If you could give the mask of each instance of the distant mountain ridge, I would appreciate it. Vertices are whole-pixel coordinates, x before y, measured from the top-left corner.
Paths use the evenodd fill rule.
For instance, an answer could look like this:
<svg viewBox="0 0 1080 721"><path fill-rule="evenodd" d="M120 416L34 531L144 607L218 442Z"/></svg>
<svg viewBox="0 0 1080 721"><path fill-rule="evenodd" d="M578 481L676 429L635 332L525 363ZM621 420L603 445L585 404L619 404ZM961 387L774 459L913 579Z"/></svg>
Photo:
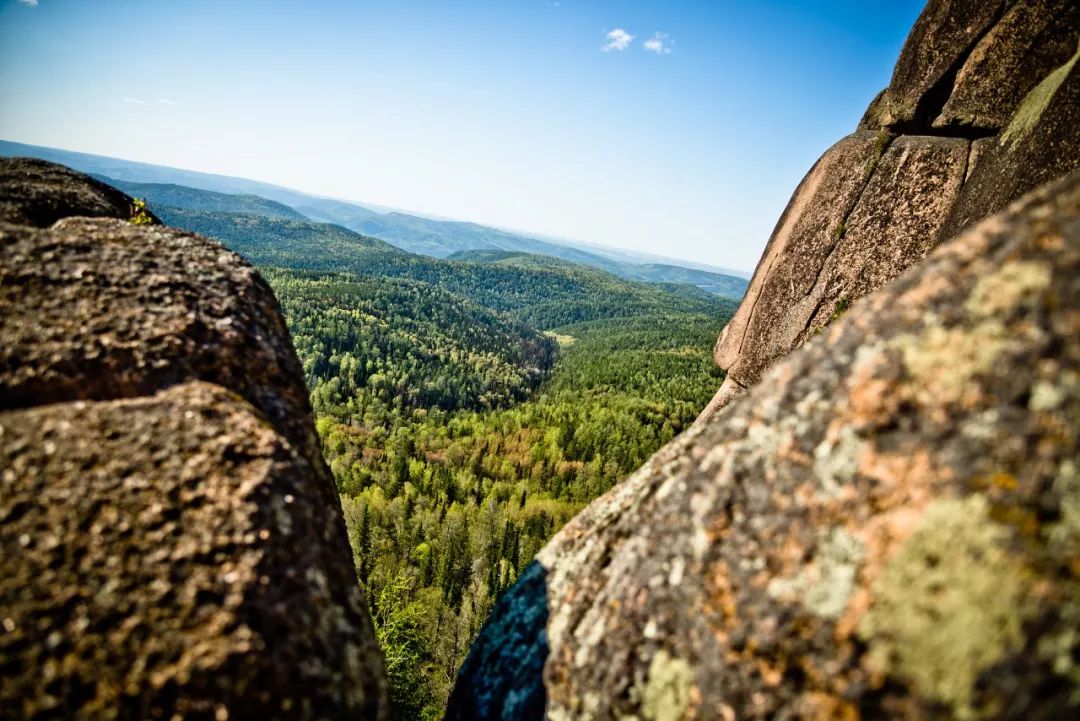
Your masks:
<svg viewBox="0 0 1080 721"><path fill-rule="evenodd" d="M296 220L310 220L304 214L287 205L252 194L233 194L192 188L175 184L129 182L98 174L90 174L94 178L119 189L136 198L144 199L151 205L156 206L160 205L217 212L231 212L258 215L263 217Z"/></svg>
<svg viewBox="0 0 1080 721"><path fill-rule="evenodd" d="M623 279L597 268L547 256L515 254L501 262L451 261L410 253L371 236L365 236L337 225L248 214L152 206L165 223L220 240L255 265L305 271L340 272L426 282L543 330L570 323L596 319L670 313L689 313L719 318L734 309L735 302L685 285L655 284Z"/></svg>
<svg viewBox="0 0 1080 721"><path fill-rule="evenodd" d="M0 156L29 156L60 163L105 179L111 184L162 205L205 211L228 211L297 219L301 216L325 223L334 223L367 236L375 236L405 250L437 258L446 258L459 253L479 250L517 252L551 256L605 270L624 279L658 283L690 283L713 294L739 300L746 290L748 279L735 275L684 266L674 262L645 262L642 255L610 249L584 249L464 221L439 220L401 212L381 212L349 202L311 195L268 183L0 140ZM229 208L224 198L198 198L197 191L238 196L237 205ZM252 195L279 206L260 207Z"/></svg>

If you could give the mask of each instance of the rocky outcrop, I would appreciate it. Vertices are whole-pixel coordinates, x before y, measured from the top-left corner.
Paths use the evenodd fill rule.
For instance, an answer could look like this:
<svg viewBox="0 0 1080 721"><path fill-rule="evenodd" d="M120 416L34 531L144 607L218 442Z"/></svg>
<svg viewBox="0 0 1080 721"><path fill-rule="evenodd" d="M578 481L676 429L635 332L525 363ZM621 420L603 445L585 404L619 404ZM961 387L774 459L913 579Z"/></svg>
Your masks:
<svg viewBox="0 0 1080 721"><path fill-rule="evenodd" d="M905 136L893 141L890 136L859 132L835 145L804 179L775 231L741 306L717 343L716 360L734 382L748 388L770 364L821 330L853 300L877 288L927 254L963 183L969 152L970 141L950 138ZM885 245L879 241L887 233L892 241Z"/></svg>
<svg viewBox="0 0 1080 721"><path fill-rule="evenodd" d="M943 245L912 271L860 301L809 343L774 366L746 394L663 449L646 466L579 514L537 557L542 569L508 591L463 667L448 715L449 719L728 719L925 718L992 719L1071 718L1080 710L1080 519L1080 173L1075 173ZM538 648L547 651L542 675L531 665ZM544 698L523 710L518 698Z"/></svg>
<svg viewBox="0 0 1080 721"><path fill-rule="evenodd" d="M872 125L898 130L910 127L923 128L933 120L950 93L956 73L979 42L1001 16L1007 0L930 0L916 22L902 50L889 86L877 102L877 116L868 119Z"/></svg>
<svg viewBox="0 0 1080 721"><path fill-rule="evenodd" d="M828 150L798 187L766 248L742 304L718 340L715 359L730 379L702 415L706 418L760 378L765 369L828 325L853 301L891 281L920 260L939 243L1045 183L1080 167L1080 142L1075 59L1080 41L1080 6L1072 0L1019 0L1015 1L931 0L908 37L889 87L873 100L856 133Z"/></svg>
<svg viewBox="0 0 1080 721"><path fill-rule="evenodd" d="M538 567L505 594L462 668L447 719L638 719L1053 719L1080 716L1080 237L1080 103L1077 5L1063 0L930 0L906 44L889 88L873 100L857 131L826 152L798 187L767 245L742 305L717 342L716 358L728 377L698 423L567 525L538 555Z"/></svg>
<svg viewBox="0 0 1080 721"><path fill-rule="evenodd" d="M128 223L131 198L56 165L0 160L0 204L9 223L0 223L0 538L3 550L0 579L0 716L14 718L230 718L385 718L387 710L383 664L355 574L332 479L320 455L300 368L273 293L250 266L214 241L168 228ZM68 217L42 228L59 214L100 216Z"/></svg>
<svg viewBox="0 0 1080 721"><path fill-rule="evenodd" d="M32 158L6 158L0 161L0 186L3 190L0 200L0 222L44 228L63 218L74 216L109 218L128 220L140 212L132 198L112 187L64 166ZM160 224L159 220L146 208L142 212L148 224Z"/></svg>
<svg viewBox="0 0 1080 721"><path fill-rule="evenodd" d="M301 370L273 292L252 267L218 244L186 232L164 227L142 227L107 219L67 218L46 229L12 226L0 227L0 242L4 250L0 297L0 334L6 341L0 348L0 410L74 400L100 400L151 395L157 390L190 379L201 379L227 388L252 404L322 472L322 463ZM328 475L321 477L320 486L333 487Z"/></svg>
<svg viewBox="0 0 1080 721"><path fill-rule="evenodd" d="M1073 0L1017 0L1008 5L1000 20L977 43L958 70L947 100L933 123L934 128L968 128L996 132L1005 126L1022 101L1041 79L1069 60L1077 48L1077 39L1080 35L1080 5Z"/></svg>

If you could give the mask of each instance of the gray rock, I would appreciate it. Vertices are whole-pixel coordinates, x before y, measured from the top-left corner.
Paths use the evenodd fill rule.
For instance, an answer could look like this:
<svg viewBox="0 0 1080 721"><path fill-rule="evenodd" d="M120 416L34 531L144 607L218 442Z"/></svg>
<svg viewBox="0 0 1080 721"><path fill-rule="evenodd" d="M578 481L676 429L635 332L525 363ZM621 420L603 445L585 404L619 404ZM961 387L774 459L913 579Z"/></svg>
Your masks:
<svg viewBox="0 0 1080 721"><path fill-rule="evenodd" d="M1067 61L1076 51L1080 35L1080 5L1074 0L1017 0L975 47L960 69L948 99L933 125L937 128L975 128L996 131L1004 128L1024 97L1049 73Z"/></svg>
<svg viewBox="0 0 1080 721"><path fill-rule="evenodd" d="M454 699L512 678L526 689L537 682L514 658L526 659L539 642L534 620L543 606L548 653L542 677L549 719L878 719L1070 719L1080 713L1080 572L1080 263L1080 172L943 245L914 269L855 305L826 331L778 364L752 389L660 451L645 467L580 513L539 553L548 592L526 594L497 610L480 639L495 630L513 646L463 669Z"/></svg>
<svg viewBox="0 0 1080 721"><path fill-rule="evenodd" d="M47 227L62 218L73 216L101 217L130 220L138 211L132 198L114 188L67 167L32 158L0 158L0 221L38 227ZM150 224L160 224L159 220L148 210L143 212Z"/></svg>
<svg viewBox="0 0 1080 721"><path fill-rule="evenodd" d="M219 719L380 718L385 715L385 684L372 629L354 573L339 512L321 491L322 477L252 406L220 386L194 381L145 397L127 400L65 403L0 413L0 465L2 469L0 608L0 717L30 719Z"/></svg>

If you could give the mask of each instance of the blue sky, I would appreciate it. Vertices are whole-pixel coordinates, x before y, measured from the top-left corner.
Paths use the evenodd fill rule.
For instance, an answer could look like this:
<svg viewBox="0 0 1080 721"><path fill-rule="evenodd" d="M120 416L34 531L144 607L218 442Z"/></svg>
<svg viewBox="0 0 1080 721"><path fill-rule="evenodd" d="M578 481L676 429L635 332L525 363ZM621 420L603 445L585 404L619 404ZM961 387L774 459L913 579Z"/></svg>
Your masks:
<svg viewBox="0 0 1080 721"><path fill-rule="evenodd" d="M853 129L866 105L888 79L903 40L923 4L922 0L805 0L613 2L574 0L236 0L0 0L0 138L263 180L318 194L750 270L797 182L823 150Z"/></svg>

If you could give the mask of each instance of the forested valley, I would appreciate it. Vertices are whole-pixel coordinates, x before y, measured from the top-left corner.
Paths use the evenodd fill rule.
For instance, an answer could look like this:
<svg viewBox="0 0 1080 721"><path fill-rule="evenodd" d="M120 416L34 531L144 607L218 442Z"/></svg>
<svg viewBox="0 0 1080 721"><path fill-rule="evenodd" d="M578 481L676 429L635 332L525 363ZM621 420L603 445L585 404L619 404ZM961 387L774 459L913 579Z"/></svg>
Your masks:
<svg viewBox="0 0 1080 721"><path fill-rule="evenodd" d="M689 426L723 379L710 358L713 342L736 304L688 285L637 283L558 259L515 253L499 253L462 260L437 260L411 254L339 227L288 218L162 207L154 208L168 223L214 236L258 265L280 300L308 383L324 453L337 483L358 577L366 593L386 662L398 719L440 719L458 667L501 591L509 587L547 540L578 511L646 461L662 445Z"/></svg>

